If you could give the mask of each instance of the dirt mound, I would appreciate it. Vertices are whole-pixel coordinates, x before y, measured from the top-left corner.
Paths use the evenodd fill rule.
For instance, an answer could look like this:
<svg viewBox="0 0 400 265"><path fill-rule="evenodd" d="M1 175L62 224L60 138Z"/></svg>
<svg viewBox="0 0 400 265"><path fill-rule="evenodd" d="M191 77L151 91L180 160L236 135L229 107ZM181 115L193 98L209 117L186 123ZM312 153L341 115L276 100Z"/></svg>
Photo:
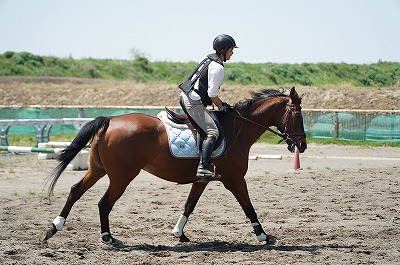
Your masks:
<svg viewBox="0 0 400 265"><path fill-rule="evenodd" d="M120 81L89 79L46 77L0 77L0 96L2 105L73 105L96 106L177 106L180 92L176 84L144 84L131 81ZM349 86L337 86L335 87L296 87L299 94L304 94L303 107L314 109L354 109L377 110L400 110L400 88L356 88ZM251 98L251 92L258 92L266 88L282 89L277 87L222 85L220 97L224 100L232 104Z"/></svg>

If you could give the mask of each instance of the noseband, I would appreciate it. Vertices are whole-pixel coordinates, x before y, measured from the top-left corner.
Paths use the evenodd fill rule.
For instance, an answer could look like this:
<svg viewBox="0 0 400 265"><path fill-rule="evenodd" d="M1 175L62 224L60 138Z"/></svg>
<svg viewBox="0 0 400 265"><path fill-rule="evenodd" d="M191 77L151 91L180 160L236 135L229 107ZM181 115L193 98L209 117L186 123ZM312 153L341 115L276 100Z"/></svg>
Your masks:
<svg viewBox="0 0 400 265"><path fill-rule="evenodd" d="M281 135L281 133L275 133L282 137L282 139L278 142L286 141L284 142L291 141L292 143L292 147L296 146L298 141L303 139L307 137L305 133L288 133L289 128L291 128L294 124L296 118L301 118L301 106L298 104L294 104L289 101L286 106L284 115L283 115L281 123L282 123L284 127L284 131ZM294 137L294 136L300 136L300 138L296 140L292 138Z"/></svg>

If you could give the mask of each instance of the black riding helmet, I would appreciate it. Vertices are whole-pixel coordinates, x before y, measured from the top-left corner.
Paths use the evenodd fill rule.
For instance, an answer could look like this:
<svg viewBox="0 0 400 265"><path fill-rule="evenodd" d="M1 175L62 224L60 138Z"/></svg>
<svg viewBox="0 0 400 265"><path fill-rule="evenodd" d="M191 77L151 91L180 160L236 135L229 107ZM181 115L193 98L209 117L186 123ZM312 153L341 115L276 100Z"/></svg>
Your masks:
<svg viewBox="0 0 400 265"><path fill-rule="evenodd" d="M224 59L225 62L226 60L226 53L229 48L238 48L236 44L234 39L229 35L225 34L221 34L216 37L215 38L213 42L213 49L218 53L223 55Z"/></svg>

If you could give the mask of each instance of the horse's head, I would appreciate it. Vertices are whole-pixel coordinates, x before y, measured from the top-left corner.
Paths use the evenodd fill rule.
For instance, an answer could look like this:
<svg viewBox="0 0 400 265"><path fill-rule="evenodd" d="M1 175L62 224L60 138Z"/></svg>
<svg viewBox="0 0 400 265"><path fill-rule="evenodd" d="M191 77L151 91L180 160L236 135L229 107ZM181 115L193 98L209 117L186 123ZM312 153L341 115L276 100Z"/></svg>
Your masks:
<svg viewBox="0 0 400 265"><path fill-rule="evenodd" d="M306 135L304 131L303 120L301 112L301 99L293 87L290 92L290 97L279 91L266 89L260 93L254 93L253 98L237 104L233 108L241 119L257 126L252 126L254 129L254 135L249 127L246 131L246 138L252 141L256 141L259 136L263 133L262 130L268 130L282 137L282 138L288 145L288 150L294 152L296 147L300 153L305 151L307 147L306 140ZM279 133L269 128L271 126L276 126L279 131ZM238 135L240 134L240 128Z"/></svg>
<svg viewBox="0 0 400 265"><path fill-rule="evenodd" d="M294 86L290 92L290 98L286 105L285 110L280 122L277 122L277 127L282 134L282 139L287 143L289 152L294 152L296 147L300 153L304 152L307 147L306 139L306 135L304 130L303 119L301 111L301 99L295 90Z"/></svg>

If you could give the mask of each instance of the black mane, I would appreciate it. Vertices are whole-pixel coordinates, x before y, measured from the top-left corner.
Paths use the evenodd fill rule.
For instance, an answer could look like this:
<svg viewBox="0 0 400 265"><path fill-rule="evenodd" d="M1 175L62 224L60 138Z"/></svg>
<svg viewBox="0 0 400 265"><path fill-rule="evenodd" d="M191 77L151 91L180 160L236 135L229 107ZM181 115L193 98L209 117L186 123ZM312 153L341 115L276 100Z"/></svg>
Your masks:
<svg viewBox="0 0 400 265"><path fill-rule="evenodd" d="M256 92L252 94L252 98L247 100L246 101L237 103L234 107L239 110L240 110L247 107L260 100L262 100L268 98L272 98L284 96L287 96L280 91L271 89L264 89L264 90L260 92Z"/></svg>

